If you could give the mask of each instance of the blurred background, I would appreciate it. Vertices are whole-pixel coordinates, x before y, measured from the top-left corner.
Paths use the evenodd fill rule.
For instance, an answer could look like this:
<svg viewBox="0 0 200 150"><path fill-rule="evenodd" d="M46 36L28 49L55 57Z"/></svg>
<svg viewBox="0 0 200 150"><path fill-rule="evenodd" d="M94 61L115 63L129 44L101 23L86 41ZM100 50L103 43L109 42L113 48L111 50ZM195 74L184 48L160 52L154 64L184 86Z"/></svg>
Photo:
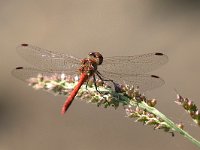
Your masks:
<svg viewBox="0 0 200 150"><path fill-rule="evenodd" d="M76 99L67 113L63 116L60 115L60 109L66 97L57 97L43 91L36 91L11 75L11 70L17 66L29 66L16 52L16 46L22 43L28 43L54 51L67 53L81 58L86 56L91 51L100 51L104 56L125 55L132 55L153 52L163 52L169 56L169 62L164 66L151 73L161 76L165 81L165 85L160 88L146 93L148 97L157 99L158 103L157 108L169 117L176 122L183 122L187 131L199 140L200 138L199 130L180 106L177 106L174 102L176 95L175 89L181 94L194 100L196 104L200 107L200 95L199 88L200 82L199 78L200 74L200 1L196 0L94 0L59 0L55 1L51 0L0 0L0 66L1 70L0 95L0 150L21 150L25 149L32 150L47 150L62 149L75 150L82 149L93 150L112 149L119 150L124 149L128 150L137 149L143 150L172 149L199 149L177 133L174 138L169 134L159 130L153 130L152 127L144 126L140 123L136 123L132 120L125 117L125 111L121 108L115 110L111 108L107 109L95 107L95 105L87 104Z"/></svg>

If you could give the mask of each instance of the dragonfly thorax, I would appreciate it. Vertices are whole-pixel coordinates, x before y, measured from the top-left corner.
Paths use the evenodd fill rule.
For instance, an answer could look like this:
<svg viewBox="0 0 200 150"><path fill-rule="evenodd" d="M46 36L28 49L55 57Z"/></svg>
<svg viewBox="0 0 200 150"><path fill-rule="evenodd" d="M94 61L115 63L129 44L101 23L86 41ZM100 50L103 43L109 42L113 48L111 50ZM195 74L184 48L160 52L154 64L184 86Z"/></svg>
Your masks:
<svg viewBox="0 0 200 150"><path fill-rule="evenodd" d="M81 73L85 73L89 76L93 75L97 70L97 66L102 64L103 60L103 59L102 55L98 52L92 52L88 54L88 58L86 58L81 61L81 68L80 66L79 70Z"/></svg>
<svg viewBox="0 0 200 150"><path fill-rule="evenodd" d="M91 76L96 72L97 68L97 64L96 61L95 61L92 59L86 58L82 60L81 63L81 67L79 69L80 72L83 73L88 74L86 75Z"/></svg>

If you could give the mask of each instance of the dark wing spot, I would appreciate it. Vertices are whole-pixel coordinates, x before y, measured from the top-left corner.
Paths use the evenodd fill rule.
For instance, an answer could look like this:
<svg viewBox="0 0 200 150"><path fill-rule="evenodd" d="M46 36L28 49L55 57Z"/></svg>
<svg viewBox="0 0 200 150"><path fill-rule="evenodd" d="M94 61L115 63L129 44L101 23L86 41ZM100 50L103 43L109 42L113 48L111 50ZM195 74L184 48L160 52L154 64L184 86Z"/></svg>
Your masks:
<svg viewBox="0 0 200 150"><path fill-rule="evenodd" d="M161 56L165 55L162 53L155 53L155 55Z"/></svg>
<svg viewBox="0 0 200 150"><path fill-rule="evenodd" d="M16 69L23 69L23 67L16 67Z"/></svg>
<svg viewBox="0 0 200 150"><path fill-rule="evenodd" d="M161 78L155 75L151 75L151 77L156 78Z"/></svg>
<svg viewBox="0 0 200 150"><path fill-rule="evenodd" d="M22 44L20 45L22 46L28 46L28 44L24 44L26 43Z"/></svg>

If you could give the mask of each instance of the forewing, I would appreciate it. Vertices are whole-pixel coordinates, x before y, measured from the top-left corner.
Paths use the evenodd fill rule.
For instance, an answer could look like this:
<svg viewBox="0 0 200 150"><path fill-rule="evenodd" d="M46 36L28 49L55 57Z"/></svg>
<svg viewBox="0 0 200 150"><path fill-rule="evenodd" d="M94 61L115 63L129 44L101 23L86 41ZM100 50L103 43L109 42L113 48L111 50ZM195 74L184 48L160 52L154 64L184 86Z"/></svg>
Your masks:
<svg viewBox="0 0 200 150"><path fill-rule="evenodd" d="M108 71L114 73L120 73L133 74L137 74L146 73L156 69L168 62L168 56L162 53L149 53L147 54L138 55L132 56L117 56L105 58L104 59L103 63L98 68L99 71Z"/></svg>
<svg viewBox="0 0 200 150"><path fill-rule="evenodd" d="M60 53L54 52L40 48L39 47L28 44L21 44L21 45L17 47L17 51L19 54L21 56L29 63L35 66L36 67L47 70L59 71L63 71L69 69L77 69L80 63L80 61L79 59L72 56Z"/></svg>

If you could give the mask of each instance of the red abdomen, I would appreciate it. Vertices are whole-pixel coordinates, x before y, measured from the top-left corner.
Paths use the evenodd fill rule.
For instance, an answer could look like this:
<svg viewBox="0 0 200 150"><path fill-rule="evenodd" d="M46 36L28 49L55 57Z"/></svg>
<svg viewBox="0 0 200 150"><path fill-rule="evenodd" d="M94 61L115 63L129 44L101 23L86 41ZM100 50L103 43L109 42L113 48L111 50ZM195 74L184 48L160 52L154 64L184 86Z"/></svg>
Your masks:
<svg viewBox="0 0 200 150"><path fill-rule="evenodd" d="M80 79L78 83L73 90L66 100L62 108L61 113L62 114L64 114L67 110L71 104L80 88L84 82L88 79L88 75L87 75L84 73L82 73L80 77Z"/></svg>

